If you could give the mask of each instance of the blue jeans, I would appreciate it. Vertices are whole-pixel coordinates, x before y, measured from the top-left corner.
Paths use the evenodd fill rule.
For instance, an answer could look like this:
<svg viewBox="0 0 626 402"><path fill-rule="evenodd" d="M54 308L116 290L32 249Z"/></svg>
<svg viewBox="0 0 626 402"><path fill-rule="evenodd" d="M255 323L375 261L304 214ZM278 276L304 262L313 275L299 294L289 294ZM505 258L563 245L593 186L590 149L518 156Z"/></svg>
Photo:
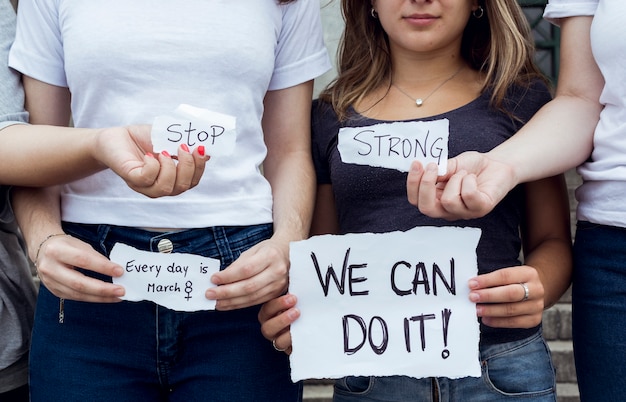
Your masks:
<svg viewBox="0 0 626 402"><path fill-rule="evenodd" d="M540 332L528 338L513 342L480 347L482 377L468 377L457 379L439 378L425 378L419 379L403 376L381 377L346 377L336 381L334 389L334 402L383 402L421 402L432 401L447 402L456 401L460 402L473 401L507 401L520 400L538 402L556 402L556 377L549 350Z"/></svg>
<svg viewBox="0 0 626 402"><path fill-rule="evenodd" d="M574 272L572 294L572 318L575 361L579 388L582 401L623 401L626 397L626 229L593 224L588 222L578 222L574 247Z"/></svg>
<svg viewBox="0 0 626 402"><path fill-rule="evenodd" d="M287 355L274 351L271 344L262 336L257 318L258 306L227 312L214 311L176 312L146 301L104 304L64 301L64 323L59 322L60 300L42 286L37 305L32 345L30 378L32 402L163 401L246 401L301 401L302 384L291 382ZM170 233L162 233L103 225L87 225L65 224L67 232L89 243L106 256L116 242L121 242L142 250L156 251L158 241L166 237L174 243L174 252L190 253L221 259L222 270L250 247L272 235L271 225L244 227L219 227Z"/></svg>

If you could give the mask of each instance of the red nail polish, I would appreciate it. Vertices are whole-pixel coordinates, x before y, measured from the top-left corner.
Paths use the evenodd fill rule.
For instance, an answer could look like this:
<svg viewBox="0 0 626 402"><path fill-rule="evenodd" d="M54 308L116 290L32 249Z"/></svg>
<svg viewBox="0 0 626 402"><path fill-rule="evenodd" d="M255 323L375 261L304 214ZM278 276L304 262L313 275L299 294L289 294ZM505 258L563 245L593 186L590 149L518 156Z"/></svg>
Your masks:
<svg viewBox="0 0 626 402"><path fill-rule="evenodd" d="M167 157L171 157L171 156L165 149L164 151L163 149L162 154Z"/></svg>
<svg viewBox="0 0 626 402"><path fill-rule="evenodd" d="M184 151L188 153L190 152L190 151L189 147L186 144L182 144L181 147L183 150Z"/></svg>
<svg viewBox="0 0 626 402"><path fill-rule="evenodd" d="M198 148L198 153L202 156L206 155L205 154L205 147L202 145L201 144Z"/></svg>
<svg viewBox="0 0 626 402"><path fill-rule="evenodd" d="M145 154L148 158L149 157L154 158L155 157L152 153L148 152Z"/></svg>

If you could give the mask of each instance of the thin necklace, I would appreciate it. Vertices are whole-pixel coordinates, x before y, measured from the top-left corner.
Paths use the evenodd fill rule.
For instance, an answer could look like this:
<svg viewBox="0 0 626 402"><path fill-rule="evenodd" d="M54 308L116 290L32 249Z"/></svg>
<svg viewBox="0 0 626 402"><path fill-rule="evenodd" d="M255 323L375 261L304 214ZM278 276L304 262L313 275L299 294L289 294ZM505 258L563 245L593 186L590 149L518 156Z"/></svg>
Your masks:
<svg viewBox="0 0 626 402"><path fill-rule="evenodd" d="M424 98L415 98L403 90L394 83L392 81L392 85L402 93L414 101L417 107L421 107L424 103L427 100L439 89L445 84L451 80L462 70L464 66L463 65L448 78L441 83Z"/></svg>

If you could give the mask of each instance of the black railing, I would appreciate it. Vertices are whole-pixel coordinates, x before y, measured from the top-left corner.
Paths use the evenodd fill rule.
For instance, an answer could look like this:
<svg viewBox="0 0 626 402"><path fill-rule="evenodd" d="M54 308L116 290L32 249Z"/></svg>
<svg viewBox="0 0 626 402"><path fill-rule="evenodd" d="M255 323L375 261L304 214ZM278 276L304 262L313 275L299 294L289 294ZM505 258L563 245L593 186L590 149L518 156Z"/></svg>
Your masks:
<svg viewBox="0 0 626 402"><path fill-rule="evenodd" d="M559 43L560 39L559 34L559 28L544 20L542 17L547 0L518 0L519 4L521 5L532 28L536 46L536 62L544 73L555 83L558 77L559 57Z"/></svg>

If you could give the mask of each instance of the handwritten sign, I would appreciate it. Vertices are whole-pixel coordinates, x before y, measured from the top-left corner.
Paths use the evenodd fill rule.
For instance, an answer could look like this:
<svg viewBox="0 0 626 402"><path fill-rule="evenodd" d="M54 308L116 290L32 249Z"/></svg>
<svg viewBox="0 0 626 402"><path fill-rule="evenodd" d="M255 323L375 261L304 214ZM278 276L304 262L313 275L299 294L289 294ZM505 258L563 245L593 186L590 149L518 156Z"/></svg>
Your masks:
<svg viewBox="0 0 626 402"><path fill-rule="evenodd" d="M191 150L202 144L207 155L216 156L229 155L234 152L236 140L236 117L216 112L183 104L172 112L155 118L152 127L151 138L155 152L166 151L173 155L177 154L179 145L186 144Z"/></svg>
<svg viewBox="0 0 626 402"><path fill-rule="evenodd" d="M405 122L384 123L363 127L344 127L339 130L338 139L338 148L343 162L348 163L396 169L405 172L409 171L411 163L415 160L419 160L424 165L432 162L437 164L439 176L445 174L447 169L448 151L449 122L446 118L433 121Z"/></svg>
<svg viewBox="0 0 626 402"><path fill-rule="evenodd" d="M338 236L324 235L290 244L290 292L297 296L301 316L291 327L293 352L290 357L292 381L313 378L339 378L347 375L364 376L404 375L419 378L433 376L456 378L481 375L478 347L479 327L474 304L469 301L468 280L477 274L476 248L481 233L480 229L450 227L446 228L420 227L406 232L353 234Z"/></svg>
<svg viewBox="0 0 626 402"><path fill-rule="evenodd" d="M216 286L209 281L212 274L219 271L220 265L219 260L189 254L179 253L168 254L142 251L117 242L111 252L110 259L124 268L124 273L121 277L113 278L113 283L121 285L125 288L126 294L122 299L132 301L148 300L173 310L182 311L215 310L215 300L210 300L205 297L205 292L208 288Z"/></svg>

